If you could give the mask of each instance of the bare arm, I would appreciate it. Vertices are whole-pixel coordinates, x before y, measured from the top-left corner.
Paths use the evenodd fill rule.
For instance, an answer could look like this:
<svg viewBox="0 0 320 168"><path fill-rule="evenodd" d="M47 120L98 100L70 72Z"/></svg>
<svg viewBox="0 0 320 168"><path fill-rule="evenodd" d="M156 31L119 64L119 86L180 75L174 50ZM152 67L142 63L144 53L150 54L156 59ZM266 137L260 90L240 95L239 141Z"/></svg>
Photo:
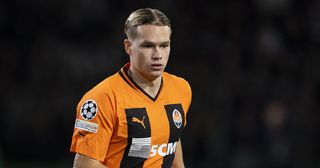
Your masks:
<svg viewBox="0 0 320 168"><path fill-rule="evenodd" d="M108 168L99 162L101 161L99 161L84 155L77 153L75 156L73 168Z"/></svg>
<svg viewBox="0 0 320 168"><path fill-rule="evenodd" d="M173 161L172 168L185 168L183 158L183 154L182 149L181 142L180 139L177 145L177 148L175 154L175 156Z"/></svg>

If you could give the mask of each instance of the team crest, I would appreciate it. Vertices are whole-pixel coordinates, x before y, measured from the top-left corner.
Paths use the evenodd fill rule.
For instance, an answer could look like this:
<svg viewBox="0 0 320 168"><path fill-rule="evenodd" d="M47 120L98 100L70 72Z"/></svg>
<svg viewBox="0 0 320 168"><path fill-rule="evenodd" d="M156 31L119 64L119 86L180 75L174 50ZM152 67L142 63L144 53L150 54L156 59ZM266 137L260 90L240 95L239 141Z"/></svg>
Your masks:
<svg viewBox="0 0 320 168"><path fill-rule="evenodd" d="M176 109L175 108L172 114L172 116L175 126L178 128L180 128L182 124L182 116L180 112Z"/></svg>
<svg viewBox="0 0 320 168"><path fill-rule="evenodd" d="M80 110L81 117L86 120L90 120L94 118L96 115L98 111L98 107L96 102L93 100L87 100L82 106Z"/></svg>

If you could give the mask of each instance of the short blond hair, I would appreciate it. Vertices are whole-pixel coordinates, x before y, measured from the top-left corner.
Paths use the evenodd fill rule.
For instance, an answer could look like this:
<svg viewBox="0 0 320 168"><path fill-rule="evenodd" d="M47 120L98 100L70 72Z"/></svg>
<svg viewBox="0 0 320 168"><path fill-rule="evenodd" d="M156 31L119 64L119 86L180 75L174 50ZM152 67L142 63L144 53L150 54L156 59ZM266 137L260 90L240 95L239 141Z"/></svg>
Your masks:
<svg viewBox="0 0 320 168"><path fill-rule="evenodd" d="M169 18L159 10L157 9L145 8L141 8L131 13L127 19L125 23L124 32L126 34L127 38L135 38L136 36L136 30L137 26L142 25L147 25L147 24L151 25L164 26L168 26L171 30L171 26Z"/></svg>

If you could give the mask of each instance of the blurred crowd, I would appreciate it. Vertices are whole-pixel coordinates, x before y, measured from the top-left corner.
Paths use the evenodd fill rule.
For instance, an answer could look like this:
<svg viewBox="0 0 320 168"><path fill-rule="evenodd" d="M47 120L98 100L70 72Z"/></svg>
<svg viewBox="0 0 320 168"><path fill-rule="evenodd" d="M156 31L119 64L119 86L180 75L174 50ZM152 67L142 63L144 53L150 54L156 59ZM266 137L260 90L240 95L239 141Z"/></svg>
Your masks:
<svg viewBox="0 0 320 168"><path fill-rule="evenodd" d="M188 118L188 123L183 135L184 156L187 167L200 167L261 168L311 168L320 167L320 124L319 119L320 101L320 1L284 0L248 0L176 1L166 0L162 1L96 0L51 0L45 1L37 0L25 1L0 1L0 68L2 97L0 107L1 112L0 123L2 130L0 141L0 156L4 163L19 161L67 161L71 166L73 157L69 151L75 116L75 108L82 95L105 77L115 73L129 60L123 49L123 28L125 20L133 10L143 7L157 8L164 12L172 21L173 30L170 59L166 71L183 77L189 81L193 90L193 100Z"/></svg>

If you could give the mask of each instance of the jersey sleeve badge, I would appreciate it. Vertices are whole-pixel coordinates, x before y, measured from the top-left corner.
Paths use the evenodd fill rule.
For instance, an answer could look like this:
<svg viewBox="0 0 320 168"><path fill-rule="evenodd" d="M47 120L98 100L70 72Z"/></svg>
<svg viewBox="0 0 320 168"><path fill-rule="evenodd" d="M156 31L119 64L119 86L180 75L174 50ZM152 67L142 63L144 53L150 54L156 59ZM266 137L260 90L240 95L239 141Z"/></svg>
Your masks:
<svg viewBox="0 0 320 168"><path fill-rule="evenodd" d="M85 120L91 120L97 115L98 111L98 107L97 103L93 100L87 100L87 102L86 100L82 106L81 105L80 113L81 117Z"/></svg>

